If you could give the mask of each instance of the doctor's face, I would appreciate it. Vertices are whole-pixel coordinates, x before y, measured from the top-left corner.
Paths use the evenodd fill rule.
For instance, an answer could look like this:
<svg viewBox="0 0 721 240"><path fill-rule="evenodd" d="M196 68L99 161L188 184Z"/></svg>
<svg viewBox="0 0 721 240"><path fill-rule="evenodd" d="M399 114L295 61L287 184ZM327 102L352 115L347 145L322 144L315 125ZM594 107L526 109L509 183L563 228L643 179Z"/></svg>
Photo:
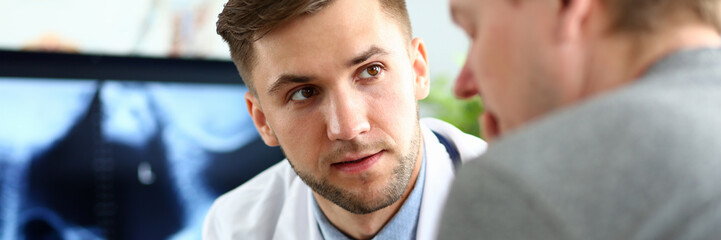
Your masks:
<svg viewBox="0 0 721 240"><path fill-rule="evenodd" d="M297 174L318 194L349 211L358 214L369 213L392 204L400 198L419 165L421 157L421 140L416 102L428 95L427 67L423 43L418 38L410 42L395 20L382 11L377 1L338 0L317 13L295 19L266 35L254 44L259 59L251 74L257 95L247 94L246 101L257 128L268 145L280 145Z"/></svg>

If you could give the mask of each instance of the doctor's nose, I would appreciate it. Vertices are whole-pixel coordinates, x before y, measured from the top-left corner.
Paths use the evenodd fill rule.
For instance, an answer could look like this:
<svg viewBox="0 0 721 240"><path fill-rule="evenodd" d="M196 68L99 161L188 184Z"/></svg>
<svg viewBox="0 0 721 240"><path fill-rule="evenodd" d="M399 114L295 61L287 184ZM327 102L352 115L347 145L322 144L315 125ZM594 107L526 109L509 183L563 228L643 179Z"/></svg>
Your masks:
<svg viewBox="0 0 721 240"><path fill-rule="evenodd" d="M327 123L327 135L330 140L351 140L357 137L357 136L370 130L370 125L367 118L365 106L361 104L362 100L352 96L354 94L339 94L330 100L330 103L326 113Z"/></svg>
<svg viewBox="0 0 721 240"><path fill-rule="evenodd" d="M463 99L470 98L480 93L478 87L477 83L476 83L473 75L468 65L468 61L466 61L454 85L454 93L458 98Z"/></svg>

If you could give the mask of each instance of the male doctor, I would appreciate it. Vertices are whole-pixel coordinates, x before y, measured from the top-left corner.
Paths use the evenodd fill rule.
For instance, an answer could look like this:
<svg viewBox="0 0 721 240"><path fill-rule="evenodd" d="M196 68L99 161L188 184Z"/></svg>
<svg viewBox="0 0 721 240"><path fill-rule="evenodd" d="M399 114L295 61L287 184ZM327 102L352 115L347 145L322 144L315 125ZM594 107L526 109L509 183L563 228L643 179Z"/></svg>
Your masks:
<svg viewBox="0 0 721 240"><path fill-rule="evenodd" d="M449 124L433 119L418 120L418 101L429 94L429 73L426 49L421 39L412 39L408 15L404 0L379 0L365 1L343 0L229 0L219 18L216 31L229 43L232 58L250 91L246 96L246 104L258 131L267 145L281 146L287 158L241 186L217 199L206 218L203 234L205 239L427 239L435 236L440 215L456 166L464 161L478 157L485 150L485 143L479 139L463 133Z"/></svg>

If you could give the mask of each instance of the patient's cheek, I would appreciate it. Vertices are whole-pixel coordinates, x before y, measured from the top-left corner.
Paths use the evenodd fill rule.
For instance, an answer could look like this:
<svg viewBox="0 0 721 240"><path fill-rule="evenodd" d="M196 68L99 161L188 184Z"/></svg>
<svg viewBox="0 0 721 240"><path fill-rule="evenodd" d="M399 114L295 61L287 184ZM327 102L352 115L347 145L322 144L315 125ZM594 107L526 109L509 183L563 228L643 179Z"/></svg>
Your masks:
<svg viewBox="0 0 721 240"><path fill-rule="evenodd" d="M493 142L500 134L500 130L497 119L494 115L486 111L481 114L479 118L479 126L481 126L484 140L486 140L489 144Z"/></svg>

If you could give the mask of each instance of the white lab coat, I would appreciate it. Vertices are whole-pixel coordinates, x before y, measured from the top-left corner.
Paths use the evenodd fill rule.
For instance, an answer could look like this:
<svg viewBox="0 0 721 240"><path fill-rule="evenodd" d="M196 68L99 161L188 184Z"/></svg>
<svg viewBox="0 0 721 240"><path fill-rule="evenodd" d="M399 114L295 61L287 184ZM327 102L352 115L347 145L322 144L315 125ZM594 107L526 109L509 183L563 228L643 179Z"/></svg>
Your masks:
<svg viewBox="0 0 721 240"><path fill-rule="evenodd" d="M285 159L239 187L223 195L217 199L206 216L203 231L203 239L209 240L252 239L300 239L305 240L322 239L314 214L312 191L296 174ZM453 164L445 148L430 129L442 135L457 146L463 163L480 156L486 149L486 143L480 139L462 132L448 123L435 119L426 118L421 120L421 129L426 149L426 175L417 231L417 239L433 239L436 235L442 211L454 174Z"/></svg>

